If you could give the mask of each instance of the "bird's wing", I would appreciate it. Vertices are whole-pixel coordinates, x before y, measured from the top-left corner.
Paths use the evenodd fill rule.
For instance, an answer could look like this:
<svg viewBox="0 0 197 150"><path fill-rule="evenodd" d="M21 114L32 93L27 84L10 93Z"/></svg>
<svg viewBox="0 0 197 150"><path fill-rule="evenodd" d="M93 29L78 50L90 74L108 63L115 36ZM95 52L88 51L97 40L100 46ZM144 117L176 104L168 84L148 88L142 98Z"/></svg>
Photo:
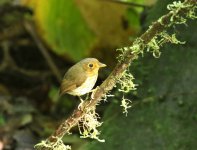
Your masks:
<svg viewBox="0 0 197 150"><path fill-rule="evenodd" d="M74 83L68 80L64 79L63 80L60 87L60 95L62 95L68 92L69 91L71 91L77 87L76 84L77 83Z"/></svg>
<svg viewBox="0 0 197 150"><path fill-rule="evenodd" d="M85 74L79 72L81 71L77 70L79 71L75 73L74 71L69 70L65 75L60 87L60 95L62 95L77 88L78 87L79 87L85 82L86 78Z"/></svg>

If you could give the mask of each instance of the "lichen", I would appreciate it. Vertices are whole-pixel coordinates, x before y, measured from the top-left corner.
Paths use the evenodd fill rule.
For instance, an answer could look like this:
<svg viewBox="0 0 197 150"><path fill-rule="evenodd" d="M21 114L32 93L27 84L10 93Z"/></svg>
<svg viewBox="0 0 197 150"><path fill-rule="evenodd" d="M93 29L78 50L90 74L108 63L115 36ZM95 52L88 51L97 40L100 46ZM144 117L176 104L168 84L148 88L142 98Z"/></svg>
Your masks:
<svg viewBox="0 0 197 150"><path fill-rule="evenodd" d="M136 86L138 85L134 84L133 79L134 81L134 79L133 75L130 73L128 69L124 71L121 78L119 78L117 82L120 86L118 90L121 92L126 93L127 93L133 90L136 90Z"/></svg>
<svg viewBox="0 0 197 150"><path fill-rule="evenodd" d="M101 126L102 124L102 122L99 122L98 119L100 118L98 113L95 112L95 106L94 108L90 108L92 109L87 111L87 112L81 119L78 123L78 125L79 131L81 135L80 137L83 138L90 138L98 140L100 142L105 142L104 138L103 140L99 139L100 132L97 128Z"/></svg>
<svg viewBox="0 0 197 150"><path fill-rule="evenodd" d="M60 139L56 139L58 140L54 143L52 143L45 141L41 141L40 143L36 144L34 148L37 150L44 150L42 149L51 150L71 150L71 146L67 145L64 145L63 141Z"/></svg>
<svg viewBox="0 0 197 150"><path fill-rule="evenodd" d="M164 31L159 34L158 34L154 37L152 39L146 46L147 52L151 52L155 58L159 58L161 54L160 49L164 44L170 42L168 43L177 44L184 44L186 43L179 40L176 38L176 34L169 35L167 32L167 31L164 30Z"/></svg>
<svg viewBox="0 0 197 150"><path fill-rule="evenodd" d="M129 48L130 47L124 47L122 48L116 49L116 51L118 51L120 53L117 58L118 61L120 62L124 61L124 57L126 53L127 50L128 52Z"/></svg>
<svg viewBox="0 0 197 150"><path fill-rule="evenodd" d="M197 17L195 13L196 11L197 6L195 5L191 5L193 4L186 3L179 1L176 2L175 0L172 4L167 5L167 9L171 11L169 12L173 14L172 15L170 19L172 25L173 24L186 24L187 18L193 19L197 19L195 18ZM186 17L181 16L179 15L180 9L189 9L188 14L187 12Z"/></svg>
<svg viewBox="0 0 197 150"><path fill-rule="evenodd" d="M178 40L176 36L176 34L169 35L167 32L168 31L164 31L160 33L161 38L159 42L161 46L165 43L169 42L173 44L184 44L187 42L183 41L183 42Z"/></svg>
<svg viewBox="0 0 197 150"><path fill-rule="evenodd" d="M160 46L158 38L158 36L156 36L152 38L150 42L146 45L147 49L147 52L152 52L154 57L157 58L159 58L161 54L160 50Z"/></svg>
<svg viewBox="0 0 197 150"><path fill-rule="evenodd" d="M143 40L141 38L137 38L133 43L131 47L128 48L130 49L132 54L134 54L135 58L138 58L138 55L141 54L143 55L144 51L143 51L145 46Z"/></svg>
<svg viewBox="0 0 197 150"><path fill-rule="evenodd" d="M103 96L101 100L105 102L107 102L108 97L114 97L114 95L109 93L109 92Z"/></svg>
<svg viewBox="0 0 197 150"><path fill-rule="evenodd" d="M133 43L132 46L128 47L125 47L117 49L117 51L121 52L120 53L117 58L118 61L120 62L124 61L125 57L125 56L129 50L130 53L131 51L132 56L133 54L133 59L137 59L139 54L141 54L143 56L144 51L143 51L145 46L142 39L141 38L137 38Z"/></svg>
<svg viewBox="0 0 197 150"><path fill-rule="evenodd" d="M131 105L132 101L128 99L124 98L124 96L123 96L121 101L121 105L119 105L123 107L123 115L124 113L127 117L128 111L128 109L132 107Z"/></svg>
<svg viewBox="0 0 197 150"><path fill-rule="evenodd" d="M197 19L196 11L197 7L197 5L196 5L192 7L191 7L189 12L188 12L186 16L187 16L187 18L193 19Z"/></svg>
<svg viewBox="0 0 197 150"><path fill-rule="evenodd" d="M128 69L124 71L121 78L118 79L117 82L120 86L119 85L118 91L119 91L123 93L122 101L121 99L121 105L119 105L123 107L123 113L126 114L127 117L128 109L131 108L131 104L130 106L131 100L125 98L124 95L125 94L130 92L136 90L136 86L138 85L133 82L134 78L133 76Z"/></svg>

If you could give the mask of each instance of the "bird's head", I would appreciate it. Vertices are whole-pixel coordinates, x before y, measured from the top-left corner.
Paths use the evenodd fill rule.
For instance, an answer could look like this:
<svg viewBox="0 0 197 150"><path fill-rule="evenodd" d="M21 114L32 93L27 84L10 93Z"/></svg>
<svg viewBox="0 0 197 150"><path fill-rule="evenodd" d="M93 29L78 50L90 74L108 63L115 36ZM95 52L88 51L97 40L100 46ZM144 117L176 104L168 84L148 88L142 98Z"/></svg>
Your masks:
<svg viewBox="0 0 197 150"><path fill-rule="evenodd" d="M84 71L90 75L94 75L97 74L99 69L103 67L106 67L106 65L100 62L95 58L85 58L87 59L83 59L80 63L82 64Z"/></svg>

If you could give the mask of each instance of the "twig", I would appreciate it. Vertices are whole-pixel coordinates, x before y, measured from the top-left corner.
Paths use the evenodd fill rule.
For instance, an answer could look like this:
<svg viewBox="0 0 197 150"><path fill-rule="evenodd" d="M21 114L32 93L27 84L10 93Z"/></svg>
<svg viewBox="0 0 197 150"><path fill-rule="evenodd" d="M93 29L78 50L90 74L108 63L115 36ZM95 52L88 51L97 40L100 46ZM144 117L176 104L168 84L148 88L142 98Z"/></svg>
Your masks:
<svg viewBox="0 0 197 150"><path fill-rule="evenodd" d="M33 25L32 22L28 21L25 21L24 25L26 29L32 37L35 42L43 55L48 64L49 67L52 71L55 76L60 83L61 80L61 76L60 72L52 59L47 50L39 38L39 36L37 35Z"/></svg>
<svg viewBox="0 0 197 150"><path fill-rule="evenodd" d="M62 123L58 128L46 141L48 143L52 144L57 142L57 140L62 138L66 133L68 134L71 128L77 125L78 122L92 107L95 107L98 102L114 87L117 82L117 79L119 79L130 64L135 58L135 57L131 50L128 50L124 53L122 61L118 62L118 63L112 72L108 77L100 86L100 87L95 90L94 94L94 98L89 101L84 102L84 106L82 110L78 109L75 109L71 116ZM155 36L171 26L172 24L171 19L173 16L173 12L170 11L170 12L163 16L157 21L153 23L151 27L139 38L142 45L149 43ZM177 15L184 17L188 17L186 16L190 9L191 8L181 8L177 10ZM191 6L195 6L197 2L195 1L197 0L185 0L185 1L182 6L190 4ZM38 150L40 149L44 150L48 148L43 147L34 147Z"/></svg>

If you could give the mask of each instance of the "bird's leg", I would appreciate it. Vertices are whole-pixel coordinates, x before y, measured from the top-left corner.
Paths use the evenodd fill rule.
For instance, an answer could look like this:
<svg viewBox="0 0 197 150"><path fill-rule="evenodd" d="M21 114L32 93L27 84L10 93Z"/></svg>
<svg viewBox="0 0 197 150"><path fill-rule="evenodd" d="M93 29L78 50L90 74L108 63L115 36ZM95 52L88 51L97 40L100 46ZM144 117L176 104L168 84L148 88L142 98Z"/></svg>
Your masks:
<svg viewBox="0 0 197 150"><path fill-rule="evenodd" d="M80 99L81 103L85 102L84 101L80 96L77 97Z"/></svg>
<svg viewBox="0 0 197 150"><path fill-rule="evenodd" d="M82 108L84 101L79 95L78 97L80 100L80 104L78 105L78 109Z"/></svg>
<svg viewBox="0 0 197 150"><path fill-rule="evenodd" d="M86 96L85 100L88 100L90 96L90 94L91 90L90 92L86 94Z"/></svg>

